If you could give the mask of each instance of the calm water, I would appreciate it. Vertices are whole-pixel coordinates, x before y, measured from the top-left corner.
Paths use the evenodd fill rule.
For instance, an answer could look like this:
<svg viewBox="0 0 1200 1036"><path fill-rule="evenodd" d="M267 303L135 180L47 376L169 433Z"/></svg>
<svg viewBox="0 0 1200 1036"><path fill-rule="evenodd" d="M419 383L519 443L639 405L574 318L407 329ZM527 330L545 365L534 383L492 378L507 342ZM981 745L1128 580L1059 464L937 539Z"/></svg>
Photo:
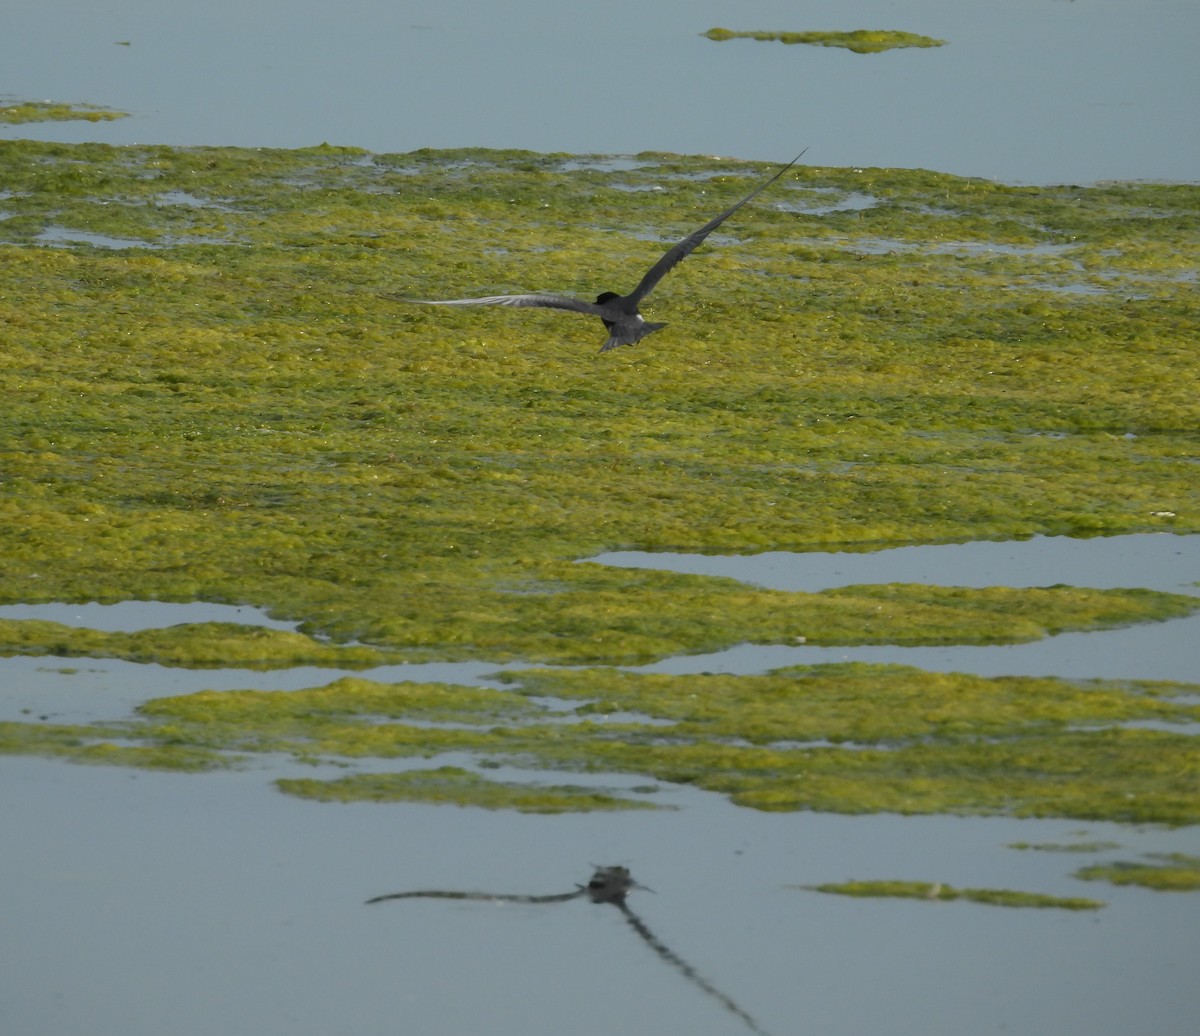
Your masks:
<svg viewBox="0 0 1200 1036"><path fill-rule="evenodd" d="M0 42L0 90L12 96L91 102L130 111L135 117L115 123L4 127L0 135L60 140L293 147L328 142L384 151L467 146L589 153L630 153L650 149L783 161L807 144L815 165L919 167L1017 182L1087 182L1115 178L1195 181L1200 175L1200 138L1194 123L1200 96L1200 5L1193 0L1006 0L999 2L859 0L761 0L749 6L724 0L585 0L568 5L542 0L500 5L479 0L254 0L211 0L201 5L169 0L6 0ZM861 56L842 49L737 41L715 43L698 35L717 25L739 29L900 29L947 40L948 46Z"/></svg>
<svg viewBox="0 0 1200 1036"><path fill-rule="evenodd" d="M589 877L592 863L623 863L656 894L636 893L631 903L655 933L758 1019L771 1036L964 1036L1019 1033L1094 1036L1191 1032L1200 1004L1196 982L1197 896L1112 888L1069 878L1092 854L1016 851L1009 844L1109 840L1123 847L1097 858L1136 858L1141 851L1200 852L1200 828L1171 832L1063 822L754 813L683 788L664 795L681 810L655 815L539 817L417 805L315 804L279 795L259 771L192 776L139 773L0 756L0 872L4 885L0 1011L7 1032L28 1036L229 1036L326 1036L330 1033L525 1036L687 1033L691 1036L731 1036L748 1031L641 945L613 909L580 902L545 907L424 900L363 906L368 896L418 887L553 894ZM877 876L1093 897L1110 902L1102 912L1012 910L971 904L849 899L794 889L792 885Z"/></svg>

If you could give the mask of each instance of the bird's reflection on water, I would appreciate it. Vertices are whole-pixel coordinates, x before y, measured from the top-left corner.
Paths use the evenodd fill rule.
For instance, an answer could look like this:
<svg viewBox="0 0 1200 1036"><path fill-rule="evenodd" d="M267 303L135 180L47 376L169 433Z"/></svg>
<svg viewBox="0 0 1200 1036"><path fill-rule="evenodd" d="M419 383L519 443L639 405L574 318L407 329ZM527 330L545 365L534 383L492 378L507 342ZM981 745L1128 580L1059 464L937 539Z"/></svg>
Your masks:
<svg viewBox="0 0 1200 1036"><path fill-rule="evenodd" d="M688 963L663 943L627 904L628 894L635 888L646 889L635 881L627 868L620 866L597 867L586 885L579 885L571 892L546 895L532 895L432 890L421 890L380 895L365 901L369 904L395 899L416 898L432 898L530 903L535 904L565 902L586 896L594 903L611 904L621 911L629 925L659 956L680 971L685 977L745 1023L750 1030L762 1036L768 1036L754 1019L734 1001L711 984Z"/></svg>

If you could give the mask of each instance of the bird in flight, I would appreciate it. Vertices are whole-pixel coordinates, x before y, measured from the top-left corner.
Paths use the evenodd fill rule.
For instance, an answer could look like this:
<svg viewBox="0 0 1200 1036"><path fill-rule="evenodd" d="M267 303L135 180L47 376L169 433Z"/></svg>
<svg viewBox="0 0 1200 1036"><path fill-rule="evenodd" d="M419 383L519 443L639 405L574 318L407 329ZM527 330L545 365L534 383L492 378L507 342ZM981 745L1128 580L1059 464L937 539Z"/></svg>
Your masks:
<svg viewBox="0 0 1200 1036"><path fill-rule="evenodd" d="M633 291L623 296L611 291L606 291L598 295L594 303L570 297L550 294L528 294L502 295L450 300L404 300L427 305L476 306L491 305L561 309L599 317L609 333L599 352L636 343L646 336L665 327L666 323L645 321L639 312L639 304L672 269L702 243L706 237L734 213L753 199L778 179L802 157L803 151L744 198L674 245L650 268Z"/></svg>

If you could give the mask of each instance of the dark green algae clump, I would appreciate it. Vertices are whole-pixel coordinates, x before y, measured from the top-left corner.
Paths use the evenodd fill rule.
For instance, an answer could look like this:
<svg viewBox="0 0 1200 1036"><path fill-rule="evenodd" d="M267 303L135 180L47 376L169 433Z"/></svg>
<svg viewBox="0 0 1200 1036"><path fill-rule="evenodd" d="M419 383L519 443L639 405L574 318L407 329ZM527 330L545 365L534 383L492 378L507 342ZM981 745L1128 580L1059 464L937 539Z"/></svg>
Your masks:
<svg viewBox="0 0 1200 1036"><path fill-rule="evenodd" d="M302 633L223 622L185 623L169 627L126 632L109 632L65 625L50 621L0 619L0 656L11 655L102 658L117 658L130 661L191 668L221 668L274 669L305 665L347 668L363 668L404 660L399 652L358 645L341 645L322 642Z"/></svg>
<svg viewBox="0 0 1200 1036"><path fill-rule="evenodd" d="M111 121L126 117L128 113L99 106L84 104L71 104L46 101L0 101L0 124L18 124L53 121L71 121L80 120L92 122Z"/></svg>
<svg viewBox="0 0 1200 1036"><path fill-rule="evenodd" d="M467 658L613 666L752 641L830 643L998 643L1180 615L1195 602L1138 591L852 587L811 595L770 592L723 580L577 563L608 548L714 551L869 549L906 543L1197 529L1195 347L1200 188L1162 183L1020 188L916 170L798 168L671 274L648 302L647 316L671 325L640 346L598 356L599 326L560 313L424 310L396 299L555 289L591 298L603 287L626 290L664 248L759 183L771 165L645 153L625 162L478 150L383 155L327 146L297 151L80 145L0 141L0 518L5 542L0 601L189 600L255 604L305 624L296 639L212 628L110 635L7 622L4 650L201 664L359 664ZM658 743L636 723L632 746L584 713L575 727L426 733L428 747L477 737L480 752L518 751L554 767L622 767L711 787L760 808L1004 811L1193 821L1197 799L1170 783L1170 764L1186 768L1184 734L1047 725L975 740L936 720L923 737L862 751L726 743L759 729L717 724L718 740ZM125 734L212 751L286 741L296 733L146 716ZM383 737L388 724L352 722L341 736L330 719L320 739L305 731L294 750L339 753ZM92 748L103 736L28 724L54 754ZM890 706L903 730L922 703L916 698ZM89 243L53 243L58 232L86 232ZM975 771L1012 778L991 792ZM599 669L593 697L612 698Z"/></svg>
<svg viewBox="0 0 1200 1036"><path fill-rule="evenodd" d="M472 611L454 618L471 631L469 644L444 644L446 615L437 611L436 593L424 592L408 605L417 613L388 628L371 627L369 636L390 642L391 647L331 643L303 633L216 622L192 623L128 633L98 631L39 620L0 619L0 654L111 658L197 668L234 666L263 669L310 665L356 669L427 658L480 657L491 661L594 662L636 664L682 653L719 650L743 642L825 644L994 644L1030 641L1066 631L1096 630L1184 616L1200 607L1196 598L1141 590L947 588L918 585L856 586L808 594L755 589L729 580L575 567L584 575L556 590L543 586L478 595ZM428 599L428 617L421 622L420 609Z"/></svg>
<svg viewBox="0 0 1200 1036"><path fill-rule="evenodd" d="M812 31L736 31L718 27L701 34L714 41L724 41L737 38L748 38L760 41L778 41L788 45L801 44L843 48L856 53L877 53L892 49L916 47L921 48L945 46L946 41L908 32L893 30Z"/></svg>
<svg viewBox="0 0 1200 1036"><path fill-rule="evenodd" d="M493 781L458 767L440 767L435 769L383 774L360 774L330 781L310 779L280 779L275 783L285 793L321 801L422 802L432 804L450 804L491 809L510 809L527 813L555 813L659 808L653 804L630 799L599 790L572 785L548 785Z"/></svg>
<svg viewBox="0 0 1200 1036"><path fill-rule="evenodd" d="M1106 881L1116 885L1132 885L1159 891L1200 891L1200 857L1182 853L1166 853L1162 854L1146 854L1156 862L1134 861L1122 861L1085 867L1076 872L1076 877L1083 880Z"/></svg>
<svg viewBox="0 0 1200 1036"><path fill-rule="evenodd" d="M985 814L1184 824L1200 822L1200 798L1195 791L1195 739L1185 734L1125 728L1138 719L1180 724L1200 719L1200 707L1174 700L1191 685L1108 683L930 673L908 667L842 664L794 667L758 676L673 676L594 669L521 670L498 674L511 690L414 683L389 684L348 676L323 687L294 692L214 691L151 700L139 708L140 719L90 729L29 725L30 736L43 739L23 746L12 728L0 748L67 755L74 744L89 762L104 739L189 752L285 753L301 760L422 759L458 751L490 763L548 770L633 773L722 793L738 804L766 810ZM326 781L310 778L285 790L324 799L429 797L406 778L376 774ZM447 786L444 782L433 790L444 798L459 790L467 803L480 792L493 804L495 788Z"/></svg>
<svg viewBox="0 0 1200 1036"><path fill-rule="evenodd" d="M902 898L932 901L951 901L960 899L977 903L1013 907L1052 908L1074 910L1093 910L1102 908L1105 904L1101 901L1079 897L1062 897L1044 894L1002 889L968 888L960 889L938 883L895 880L855 881L806 886L815 891L858 897L877 897Z"/></svg>

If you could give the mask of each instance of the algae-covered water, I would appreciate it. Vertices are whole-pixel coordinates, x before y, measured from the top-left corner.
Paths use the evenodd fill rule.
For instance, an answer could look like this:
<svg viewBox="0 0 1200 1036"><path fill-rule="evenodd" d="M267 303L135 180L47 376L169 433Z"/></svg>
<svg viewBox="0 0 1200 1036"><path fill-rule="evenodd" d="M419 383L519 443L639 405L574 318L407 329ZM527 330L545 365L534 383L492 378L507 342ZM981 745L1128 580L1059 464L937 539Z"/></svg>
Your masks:
<svg viewBox="0 0 1200 1036"><path fill-rule="evenodd" d="M518 119L499 148L315 147L209 146L172 98L179 60L160 94L188 145L134 143L154 121L140 95L105 90L5 108L17 118L79 118L85 134L18 121L0 144L0 769L0 872L11 889L0 997L21 1033L632 1032L783 1032L1172 1032L1191 1023L1200 793L1197 771L1197 266L1200 188L1169 182L1026 188L856 159L797 167L727 223L653 292L643 309L669 326L637 346L599 355L600 323L563 312L416 308L403 298L630 288L664 249L771 175L770 163L685 156L630 143L522 151ZM865 61L899 98L915 69L974 44L936 18L887 27L947 40L935 49L865 55L700 39L725 13L711 12L687 36L712 62ZM658 961L608 906L424 901L361 905L369 896L415 888L541 895L569 892L601 863L632 868L635 910L670 950ZM164 33L112 32L93 71L173 53ZM690 966L738 1010L685 981Z"/></svg>

